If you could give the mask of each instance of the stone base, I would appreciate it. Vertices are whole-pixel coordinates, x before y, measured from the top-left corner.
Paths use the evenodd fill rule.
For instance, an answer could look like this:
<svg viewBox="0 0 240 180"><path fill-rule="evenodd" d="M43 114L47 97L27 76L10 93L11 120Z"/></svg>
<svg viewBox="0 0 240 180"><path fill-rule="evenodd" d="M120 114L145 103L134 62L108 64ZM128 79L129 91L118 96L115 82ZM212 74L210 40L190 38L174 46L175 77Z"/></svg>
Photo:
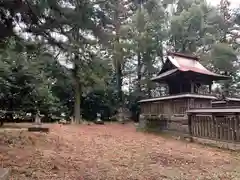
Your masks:
<svg viewBox="0 0 240 180"><path fill-rule="evenodd" d="M239 143L235 143L220 141L207 139L196 137L191 137L194 139L192 140L201 144L208 145L221 148L223 149L227 149L236 151L237 149L239 152L240 148L240 144Z"/></svg>
<svg viewBox="0 0 240 180"><path fill-rule="evenodd" d="M94 123L96 124L103 125L104 125L104 121L95 121Z"/></svg>
<svg viewBox="0 0 240 180"><path fill-rule="evenodd" d="M10 178L10 170L5 168L0 168L0 180L9 180Z"/></svg>
<svg viewBox="0 0 240 180"><path fill-rule="evenodd" d="M29 127L28 130L30 132L49 132L49 128L43 127Z"/></svg>

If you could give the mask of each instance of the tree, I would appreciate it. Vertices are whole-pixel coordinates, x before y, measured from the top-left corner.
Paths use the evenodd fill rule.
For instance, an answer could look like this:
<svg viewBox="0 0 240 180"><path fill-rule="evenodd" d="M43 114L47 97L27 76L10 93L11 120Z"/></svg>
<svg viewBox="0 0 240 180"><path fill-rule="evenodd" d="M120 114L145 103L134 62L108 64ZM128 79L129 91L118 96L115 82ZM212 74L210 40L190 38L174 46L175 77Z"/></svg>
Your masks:
<svg viewBox="0 0 240 180"><path fill-rule="evenodd" d="M167 8L167 3L160 1L150 0L145 3L138 6L138 9L132 18L132 22L130 25L130 33L129 38L133 39L130 42L132 50L134 53L131 61L136 60L136 70L137 74L136 85L137 91L135 92L139 94L138 99L147 94L149 98L151 95L151 89L153 88L153 84L151 83L150 79L157 71L156 67L163 63L163 45L167 38L167 13L166 6ZM141 90L145 88L145 92ZM146 87L143 86L146 84Z"/></svg>
<svg viewBox="0 0 240 180"><path fill-rule="evenodd" d="M106 24L104 14L95 6L100 2L80 1L77 0L73 1L61 1L55 0L53 1L24 1L15 6L12 6L14 2L3 2L0 4L3 8L2 13L9 12L9 17L3 17L2 22L1 20L2 25L7 27L9 31L14 32L13 30L16 25L15 24L23 23L25 26L21 28L22 33L27 32L28 35L37 37L45 43L46 41L50 47L56 47L65 54L74 66L73 73L75 88L75 121L80 123L80 107L81 87L84 82L84 78L80 77L86 69L95 55L94 55L93 51L95 51L100 41L104 43L107 37L102 28ZM18 33L5 34L5 37L16 35ZM93 36L95 40L90 40L88 36ZM94 43L95 48L91 48ZM58 37L55 37L56 33ZM8 27L9 21L10 25Z"/></svg>
<svg viewBox="0 0 240 180"><path fill-rule="evenodd" d="M171 37L170 41L176 52L190 53L194 53L206 51L209 47L214 41L214 33L210 19L212 15L215 11L213 8L207 6L206 2L198 2L188 1L187 7L181 11L179 10L183 8L179 8L175 16L172 17L171 24L170 33Z"/></svg>
<svg viewBox="0 0 240 180"><path fill-rule="evenodd" d="M76 122L80 123L81 119L80 114L80 101L83 87L85 79L84 80L83 74L86 75L83 71L89 71L86 69L91 62L94 55L92 45L96 45L97 39L102 39L101 32L101 27L98 23L98 13L93 3L89 3L88 1L72 1L68 2L73 8L69 8L65 7L56 3L50 3L48 4L51 9L50 13L51 17L51 26L49 27L49 22L43 23L47 26L42 25L38 28L41 29L40 33L43 37L47 38L48 42L59 47L62 50L66 52L69 59L73 64L74 67L72 71L73 77L74 78L75 94L74 117ZM51 29L51 31L56 31L65 36L67 39L66 43L56 41L56 39L52 39L51 34L42 34L41 32L44 31L44 27L47 27ZM90 35L94 35L96 40L91 40L86 37ZM31 31L35 33L40 31L39 30L33 29ZM78 21L80 16L82 23ZM66 21L66 17L69 19Z"/></svg>
<svg viewBox="0 0 240 180"><path fill-rule="evenodd" d="M229 95L230 92L233 93L234 85L238 79L236 79L238 70L239 69L238 60L238 59L234 51L230 45L225 43L214 44L212 51L211 49L211 55L210 57L214 66L215 71L222 74L225 74L231 77L231 79L227 81L224 81L223 86L225 90L224 90L226 94L224 95Z"/></svg>
<svg viewBox="0 0 240 180"><path fill-rule="evenodd" d="M216 37L217 40L215 44L212 46L210 58L211 58L213 67L216 72L221 73L225 73L231 77L230 81L225 81L222 83L224 90L226 94L224 95L229 95L229 93L234 94L236 89L236 85L238 82L238 74L239 62L237 56L236 50L236 46L234 30L235 18L230 7L230 2L227 0L221 0L219 7L219 12L216 17L214 23L215 21L217 32L219 32Z"/></svg>
<svg viewBox="0 0 240 180"><path fill-rule="evenodd" d="M5 42L5 47L1 52L0 62L1 64L1 78L0 82L1 94L0 100L2 108L7 110L14 111L19 110L35 112L39 110L47 112L53 112L53 107L56 107L56 104L59 103L58 99L52 95L51 89L51 85L54 81L48 77L43 66L44 65L43 61L47 61L52 57L44 53L44 49L40 48L35 45L30 46L30 41L28 47L32 49L27 49L21 45L19 41L16 41L13 37ZM40 58L42 61L39 61Z"/></svg>

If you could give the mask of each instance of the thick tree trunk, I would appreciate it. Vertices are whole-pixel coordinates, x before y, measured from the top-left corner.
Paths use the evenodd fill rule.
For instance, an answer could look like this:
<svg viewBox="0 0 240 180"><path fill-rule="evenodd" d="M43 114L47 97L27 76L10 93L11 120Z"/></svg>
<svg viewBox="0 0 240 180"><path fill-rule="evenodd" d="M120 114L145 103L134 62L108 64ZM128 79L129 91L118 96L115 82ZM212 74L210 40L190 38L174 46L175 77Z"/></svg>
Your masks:
<svg viewBox="0 0 240 180"><path fill-rule="evenodd" d="M141 70L142 68L142 64L141 60L142 60L140 48L140 42L138 42L137 53L137 87L138 99L140 99L141 93L141 82L142 74ZM143 0L138 0L138 8L141 13L142 9ZM140 33L142 33L142 29L139 29Z"/></svg>
<svg viewBox="0 0 240 180"><path fill-rule="evenodd" d="M123 100L122 85L122 72L121 65L118 61L117 63L116 72L117 85L118 97L119 106L118 111L118 121L124 123L123 110Z"/></svg>
<svg viewBox="0 0 240 180"><path fill-rule="evenodd" d="M121 105L123 100L122 93L122 72L121 65L118 61L117 63L116 72L117 89L118 93L118 97L120 105Z"/></svg>
<svg viewBox="0 0 240 180"><path fill-rule="evenodd" d="M151 98L152 82L151 83L152 68L151 69L152 65L152 61L149 59L151 59L150 56L148 49L143 55L143 61L147 63L145 63L146 67L146 75L147 81L146 85L147 89L147 94L148 98Z"/></svg>
<svg viewBox="0 0 240 180"><path fill-rule="evenodd" d="M114 15L114 24L116 33L115 42L115 48L114 46L115 56L114 55L115 65L116 77L117 85L118 97L119 107L119 112L121 112L122 111L123 103L122 83L122 64L121 66L122 60L123 58L121 53L122 49L120 47L119 49L120 39L120 26L121 24L119 18L119 14L120 0L116 0L115 3L116 9Z"/></svg>
<svg viewBox="0 0 240 180"><path fill-rule="evenodd" d="M74 111L74 121L76 124L80 124L81 122L81 113L80 109L81 97L81 91L80 84L76 78L75 81L75 96Z"/></svg>
<svg viewBox="0 0 240 180"><path fill-rule="evenodd" d="M81 95L81 88L79 80L77 75L78 73L79 68L78 68L77 64L74 64L73 74L74 86L75 94L74 111L74 120L73 120L75 124L81 123L81 113L80 109ZM75 62L78 58L78 56L75 56Z"/></svg>

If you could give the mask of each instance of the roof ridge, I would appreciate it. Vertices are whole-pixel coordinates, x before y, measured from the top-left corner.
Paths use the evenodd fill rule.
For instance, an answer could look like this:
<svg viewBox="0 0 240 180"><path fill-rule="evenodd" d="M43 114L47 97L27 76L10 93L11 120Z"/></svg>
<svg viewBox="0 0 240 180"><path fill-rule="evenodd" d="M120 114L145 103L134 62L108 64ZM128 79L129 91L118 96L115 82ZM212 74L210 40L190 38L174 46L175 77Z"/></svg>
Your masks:
<svg viewBox="0 0 240 180"><path fill-rule="evenodd" d="M189 55L177 52L169 52L171 51L167 52L167 55L172 55L182 57L188 58L198 61L201 59L197 56L193 55Z"/></svg>

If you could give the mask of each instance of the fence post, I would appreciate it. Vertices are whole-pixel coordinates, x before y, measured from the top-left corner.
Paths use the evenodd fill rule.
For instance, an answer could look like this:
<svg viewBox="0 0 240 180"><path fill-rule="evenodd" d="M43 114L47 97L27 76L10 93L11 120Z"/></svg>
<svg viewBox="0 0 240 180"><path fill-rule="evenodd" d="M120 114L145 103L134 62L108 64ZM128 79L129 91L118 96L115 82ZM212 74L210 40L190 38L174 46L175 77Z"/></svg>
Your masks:
<svg viewBox="0 0 240 180"><path fill-rule="evenodd" d="M189 135L192 136L192 114L188 114L188 123Z"/></svg>
<svg viewBox="0 0 240 180"><path fill-rule="evenodd" d="M238 141L240 140L239 137L239 113L236 113L235 118L236 116L235 123L235 136L236 136L235 140Z"/></svg>
<svg viewBox="0 0 240 180"><path fill-rule="evenodd" d="M212 115L212 120L215 121L215 138L218 139L219 139L218 136L219 138L219 133L218 122L216 117L214 113Z"/></svg>

